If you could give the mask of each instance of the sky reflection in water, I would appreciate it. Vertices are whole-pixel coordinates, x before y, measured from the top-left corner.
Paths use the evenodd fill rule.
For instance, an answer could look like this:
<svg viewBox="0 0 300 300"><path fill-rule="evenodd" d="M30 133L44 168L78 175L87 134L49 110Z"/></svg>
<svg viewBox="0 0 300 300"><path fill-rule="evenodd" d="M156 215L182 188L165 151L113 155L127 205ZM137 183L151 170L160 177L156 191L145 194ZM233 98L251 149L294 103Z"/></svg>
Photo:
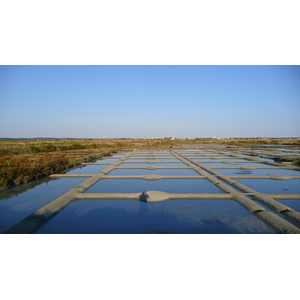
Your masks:
<svg viewBox="0 0 300 300"><path fill-rule="evenodd" d="M236 179L234 180L254 190L262 193L273 194L300 194L300 179L279 180L263 179Z"/></svg>
<svg viewBox="0 0 300 300"><path fill-rule="evenodd" d="M207 180L203 179L163 179L152 181L140 179L102 179L86 191L88 193L140 193L148 191L159 191L171 193L224 193L220 189L213 184Z"/></svg>
<svg viewBox="0 0 300 300"><path fill-rule="evenodd" d="M231 200L169 200L159 203L146 203L134 200L85 200L83 201L75 201L41 228L37 233L148 233L154 232L177 233L233 233L276 233L270 228L240 205Z"/></svg>
<svg viewBox="0 0 300 300"><path fill-rule="evenodd" d="M139 175L139 176L152 174L164 176L195 176L200 175L198 173L191 169L159 169L155 170L139 169L116 169L107 174L108 175L119 175L117 176Z"/></svg>
<svg viewBox="0 0 300 300"><path fill-rule="evenodd" d="M32 185L31 189L26 190L22 193L9 199L0 201L0 231L1 233L23 219L54 200L59 197L86 180L86 178L63 178L61 179L56 179L40 184L43 180L37 181L36 186ZM17 192L18 188L13 189ZM19 188L24 189L24 186Z"/></svg>
<svg viewBox="0 0 300 300"><path fill-rule="evenodd" d="M230 176L248 175L259 176L263 176L272 174L285 175L300 175L300 172L295 170L291 170L279 169L271 168L273 169L256 169L252 170L234 169L213 169L216 171L222 174Z"/></svg>

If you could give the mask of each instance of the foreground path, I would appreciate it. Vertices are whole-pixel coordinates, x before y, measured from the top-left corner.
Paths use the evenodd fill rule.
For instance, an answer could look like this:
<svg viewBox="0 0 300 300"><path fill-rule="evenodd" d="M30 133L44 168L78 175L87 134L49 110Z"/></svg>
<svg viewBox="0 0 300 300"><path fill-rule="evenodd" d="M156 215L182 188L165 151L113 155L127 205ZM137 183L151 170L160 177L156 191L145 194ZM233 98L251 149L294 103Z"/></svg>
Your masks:
<svg viewBox="0 0 300 300"><path fill-rule="evenodd" d="M274 163L265 156L250 156L248 152L238 151L230 151L220 148L211 149L198 147L198 148L170 150L135 150L123 156L95 175L83 174L59 174L51 175L52 178L75 178L84 177L88 179L60 197L30 215L3 233L35 233L66 208L75 201L92 200L137 200L151 205L168 200L233 200L278 233L300 233L300 212L280 202L280 200L294 200L295 203L300 201L300 194L299 190L300 174L296 167ZM140 180L154 182L148 186L154 187L159 186L162 190L146 190L142 187L132 185L133 193L126 190L119 181L139 183ZM288 192L283 187L284 193L272 192L265 192L266 182L273 183L278 186L285 182L295 183L292 187L292 193ZM107 160L103 159L101 162L89 163L89 165L105 164ZM162 186L155 183L168 183L167 179L172 181L171 186L166 185ZM249 187L254 183L259 183L258 189ZM108 180L116 185L108 184ZM196 179L197 185L193 185ZM245 184L240 183L244 180Z"/></svg>

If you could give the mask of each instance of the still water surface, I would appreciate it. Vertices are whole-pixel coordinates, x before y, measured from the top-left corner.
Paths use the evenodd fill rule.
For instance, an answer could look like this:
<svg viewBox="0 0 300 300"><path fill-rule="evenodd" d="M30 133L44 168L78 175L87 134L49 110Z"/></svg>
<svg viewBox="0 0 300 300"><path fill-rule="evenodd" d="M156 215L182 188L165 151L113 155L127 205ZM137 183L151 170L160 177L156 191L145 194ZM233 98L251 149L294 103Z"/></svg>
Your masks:
<svg viewBox="0 0 300 300"><path fill-rule="evenodd" d="M261 193L274 194L278 193L279 194L300 194L300 179L279 180L263 179L235 179L235 181L247 186L252 189Z"/></svg>
<svg viewBox="0 0 300 300"><path fill-rule="evenodd" d="M75 234L88 233L119 234L157 233L194 234L198 233L213 234L220 234L224 233L228 234L255 233L276 233L270 228L240 205L231 200L168 200L163 202L151 204L133 200L81 200L72 203L40 229L36 233L71 233Z"/></svg>
<svg viewBox="0 0 300 300"><path fill-rule="evenodd" d="M139 176L152 174L164 176L195 176L199 175L198 173L191 169L159 169L155 170L139 169L115 169L106 175L116 175L120 176L137 175Z"/></svg>
<svg viewBox="0 0 300 300"><path fill-rule="evenodd" d="M152 181L140 179L102 179L95 184L89 189L85 192L90 193L142 193L148 191L159 191L171 193L224 193L213 184L207 180L203 179L163 179Z"/></svg>
<svg viewBox="0 0 300 300"><path fill-rule="evenodd" d="M119 160L119 158L113 159L114 158L110 158L108 159L104 159L96 160L96 163L107 163L112 164Z"/></svg>
<svg viewBox="0 0 300 300"><path fill-rule="evenodd" d="M215 167L224 167L239 166L243 166L260 167L271 167L270 165L261 163L251 163L245 162L243 163L200 163L204 165L202 166Z"/></svg>
<svg viewBox="0 0 300 300"><path fill-rule="evenodd" d="M173 163L122 163L118 166L121 167L145 167L149 166L160 167L187 167L187 165L181 162L175 163L175 162Z"/></svg>
<svg viewBox="0 0 300 300"><path fill-rule="evenodd" d="M222 174L230 176L247 175L260 176L264 176L273 174L284 175L300 175L300 172L295 170L290 170L271 168L273 169L256 169L252 170L234 169L213 169L216 171Z"/></svg>
<svg viewBox="0 0 300 300"><path fill-rule="evenodd" d="M67 174L92 174L92 175L96 174L100 172L109 166L110 165L88 165L78 168L76 168L66 172L62 172L62 173Z"/></svg>
<svg viewBox="0 0 300 300"><path fill-rule="evenodd" d="M298 200L277 200L277 202L279 202L295 210L296 211L300 212L300 199Z"/></svg>
<svg viewBox="0 0 300 300"><path fill-rule="evenodd" d="M33 185L32 184L28 185L30 189L26 190L26 185L22 187L21 186L14 189L16 195L12 195L12 198L5 199L5 194L1 195L0 206L0 231L1 233L23 219L67 192L71 189L75 187L86 180L86 178L63 178L61 179L57 179L47 180L47 182L43 182L43 179L39 180ZM17 194L18 190L21 193Z"/></svg>

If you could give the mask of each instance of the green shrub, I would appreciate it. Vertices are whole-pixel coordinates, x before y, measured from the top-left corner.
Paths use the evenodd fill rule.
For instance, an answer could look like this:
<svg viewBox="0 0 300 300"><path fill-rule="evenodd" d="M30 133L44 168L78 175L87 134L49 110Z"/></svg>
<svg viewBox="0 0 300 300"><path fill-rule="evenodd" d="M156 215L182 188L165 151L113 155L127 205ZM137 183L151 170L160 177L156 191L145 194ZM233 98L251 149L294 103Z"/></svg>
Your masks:
<svg viewBox="0 0 300 300"><path fill-rule="evenodd" d="M57 151L57 147L51 144L47 144L41 148L40 151L43 152L53 152Z"/></svg>
<svg viewBox="0 0 300 300"><path fill-rule="evenodd" d="M70 150L75 150L83 149L87 148L79 143L72 143L72 145L67 148Z"/></svg>
<svg viewBox="0 0 300 300"><path fill-rule="evenodd" d="M57 146L57 150L60 151L65 151L69 149L65 146Z"/></svg>
<svg viewBox="0 0 300 300"><path fill-rule="evenodd" d="M22 182L22 177L18 177L14 179L13 182L15 185L20 185L23 181Z"/></svg>
<svg viewBox="0 0 300 300"><path fill-rule="evenodd" d="M91 148L95 149L99 147L94 143L91 145Z"/></svg>
<svg viewBox="0 0 300 300"><path fill-rule="evenodd" d="M3 149L0 149L0 157L3 156L8 155L8 151Z"/></svg>
<svg viewBox="0 0 300 300"><path fill-rule="evenodd" d="M271 144L279 144L279 141L277 140L273 140L272 139Z"/></svg>
<svg viewBox="0 0 300 300"><path fill-rule="evenodd" d="M24 183L28 183L30 181L30 177L28 176L23 176L22 180Z"/></svg>
<svg viewBox="0 0 300 300"><path fill-rule="evenodd" d="M30 151L33 153L37 153L40 152L39 148L33 145L28 146L30 147Z"/></svg>
<svg viewBox="0 0 300 300"><path fill-rule="evenodd" d="M69 167L69 163L65 156L60 155L58 156L52 156L48 154L45 154L34 161L33 161L24 156L5 158L7 159L2 158L0 161L0 186L3 188L7 188L14 184L17 185L21 184L22 182L26 183L32 180L40 178L40 177L49 175L55 172L61 171Z"/></svg>

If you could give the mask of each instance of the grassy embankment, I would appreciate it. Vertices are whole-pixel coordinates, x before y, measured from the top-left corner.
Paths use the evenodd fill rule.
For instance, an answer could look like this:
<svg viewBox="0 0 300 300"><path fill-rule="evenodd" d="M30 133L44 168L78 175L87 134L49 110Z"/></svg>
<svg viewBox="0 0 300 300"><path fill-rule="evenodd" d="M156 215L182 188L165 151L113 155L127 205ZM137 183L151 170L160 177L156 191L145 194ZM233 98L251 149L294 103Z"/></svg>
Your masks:
<svg viewBox="0 0 300 300"><path fill-rule="evenodd" d="M218 139L170 140L166 139L160 140L154 140L149 140L55 140L43 141L30 140L0 141L0 188L6 189L12 186L26 183L51 174L79 165L83 162L89 162L111 154L123 149L137 149L141 148L146 149L163 149L181 145L214 144L225 144L231 146L245 146L251 144L288 144L299 145L300 141L295 139L234 139L236 140L228 139L216 140ZM246 146L251 148L254 146Z"/></svg>

